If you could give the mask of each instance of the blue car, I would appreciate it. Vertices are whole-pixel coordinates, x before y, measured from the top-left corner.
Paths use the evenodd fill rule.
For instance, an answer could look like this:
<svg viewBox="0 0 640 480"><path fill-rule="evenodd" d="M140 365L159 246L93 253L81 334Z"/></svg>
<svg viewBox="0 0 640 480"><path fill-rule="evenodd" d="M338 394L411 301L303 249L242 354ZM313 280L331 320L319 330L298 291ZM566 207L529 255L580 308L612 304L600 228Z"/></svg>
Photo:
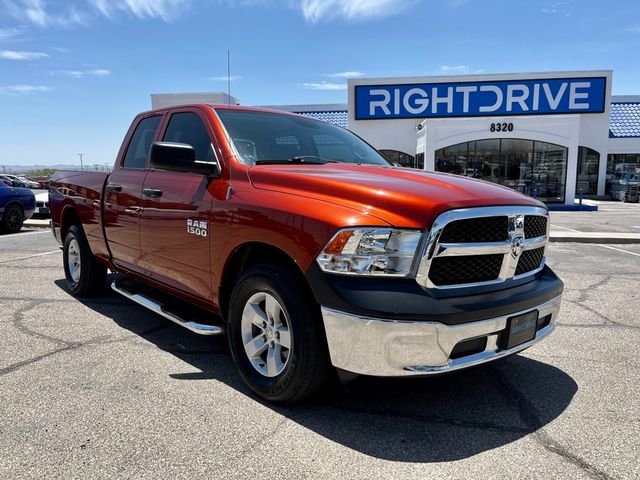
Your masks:
<svg viewBox="0 0 640 480"><path fill-rule="evenodd" d="M35 195L31 190L24 188L11 187L0 181L0 231L12 233L18 232L22 227L24 220L30 218L34 212L36 205Z"/></svg>

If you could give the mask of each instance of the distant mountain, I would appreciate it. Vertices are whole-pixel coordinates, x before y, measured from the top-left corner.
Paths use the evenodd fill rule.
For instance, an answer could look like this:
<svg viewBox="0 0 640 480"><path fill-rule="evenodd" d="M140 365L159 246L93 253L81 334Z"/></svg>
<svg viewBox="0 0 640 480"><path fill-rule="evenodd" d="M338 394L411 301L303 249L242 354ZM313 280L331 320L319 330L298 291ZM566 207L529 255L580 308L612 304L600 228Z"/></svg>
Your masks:
<svg viewBox="0 0 640 480"><path fill-rule="evenodd" d="M70 164L42 165L44 164L22 165L5 165L0 163L0 173L23 174L35 170L45 169L68 170L80 170L80 166L77 164L74 165ZM110 171L112 166L103 164L98 166L90 165L84 165L84 171Z"/></svg>

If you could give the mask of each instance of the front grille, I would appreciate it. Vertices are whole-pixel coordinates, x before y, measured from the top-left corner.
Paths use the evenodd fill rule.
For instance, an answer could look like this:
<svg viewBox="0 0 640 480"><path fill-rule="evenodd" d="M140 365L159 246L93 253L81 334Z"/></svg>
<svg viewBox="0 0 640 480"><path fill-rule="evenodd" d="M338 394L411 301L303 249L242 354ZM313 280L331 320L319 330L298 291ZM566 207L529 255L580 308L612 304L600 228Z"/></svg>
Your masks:
<svg viewBox="0 0 640 480"><path fill-rule="evenodd" d="M515 274L516 276L533 271L540 267L544 254L544 247L540 247L540 248L529 250L524 251L519 258Z"/></svg>
<svg viewBox="0 0 640 480"><path fill-rule="evenodd" d="M439 240L440 243L467 243L496 242L503 241L508 238L508 216L496 216L494 217L485 217L459 220L449 223L444 229Z"/></svg>
<svg viewBox="0 0 640 480"><path fill-rule="evenodd" d="M456 289L476 284L507 282L517 276L533 275L543 263L547 241L548 213L544 208L519 206L494 206L453 210L443 213L437 217L433 225L416 274L416 281L425 288L442 289Z"/></svg>
<svg viewBox="0 0 640 480"><path fill-rule="evenodd" d="M503 259L503 254L494 254L492 255L464 256L441 257L434 259L431 265L429 276L434 285L441 286L481 282L496 280L500 272Z"/></svg>
<svg viewBox="0 0 640 480"><path fill-rule="evenodd" d="M545 236L547 231L547 218L543 216L533 215L526 215L524 223L524 234L525 238L533 238L538 237Z"/></svg>

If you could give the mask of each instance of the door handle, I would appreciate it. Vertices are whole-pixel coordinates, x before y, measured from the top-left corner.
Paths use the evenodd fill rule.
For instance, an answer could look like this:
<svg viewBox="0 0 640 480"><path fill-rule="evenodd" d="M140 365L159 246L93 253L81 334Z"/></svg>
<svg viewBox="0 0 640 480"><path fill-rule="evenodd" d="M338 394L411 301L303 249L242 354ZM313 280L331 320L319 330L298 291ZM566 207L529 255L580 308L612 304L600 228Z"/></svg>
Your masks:
<svg viewBox="0 0 640 480"><path fill-rule="evenodd" d="M157 198L161 197L163 193L162 189L152 188L144 188L143 191L143 195L148 197Z"/></svg>
<svg viewBox="0 0 640 480"><path fill-rule="evenodd" d="M109 182L106 186L106 191L109 192L121 192L123 188L121 185L110 183Z"/></svg>

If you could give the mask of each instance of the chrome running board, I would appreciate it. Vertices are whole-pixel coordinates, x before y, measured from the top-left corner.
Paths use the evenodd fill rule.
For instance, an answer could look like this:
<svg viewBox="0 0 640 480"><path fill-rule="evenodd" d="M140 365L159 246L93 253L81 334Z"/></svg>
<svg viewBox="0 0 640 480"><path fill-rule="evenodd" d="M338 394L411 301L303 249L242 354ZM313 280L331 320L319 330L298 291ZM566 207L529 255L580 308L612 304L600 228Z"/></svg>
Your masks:
<svg viewBox="0 0 640 480"><path fill-rule="evenodd" d="M202 324L192 321L188 321L170 312L166 311L161 304L145 296L138 293L132 292L119 285L118 286L115 281L111 283L111 288L116 292L144 307L181 326L195 333L202 335L220 335L225 333L225 329L220 326Z"/></svg>

